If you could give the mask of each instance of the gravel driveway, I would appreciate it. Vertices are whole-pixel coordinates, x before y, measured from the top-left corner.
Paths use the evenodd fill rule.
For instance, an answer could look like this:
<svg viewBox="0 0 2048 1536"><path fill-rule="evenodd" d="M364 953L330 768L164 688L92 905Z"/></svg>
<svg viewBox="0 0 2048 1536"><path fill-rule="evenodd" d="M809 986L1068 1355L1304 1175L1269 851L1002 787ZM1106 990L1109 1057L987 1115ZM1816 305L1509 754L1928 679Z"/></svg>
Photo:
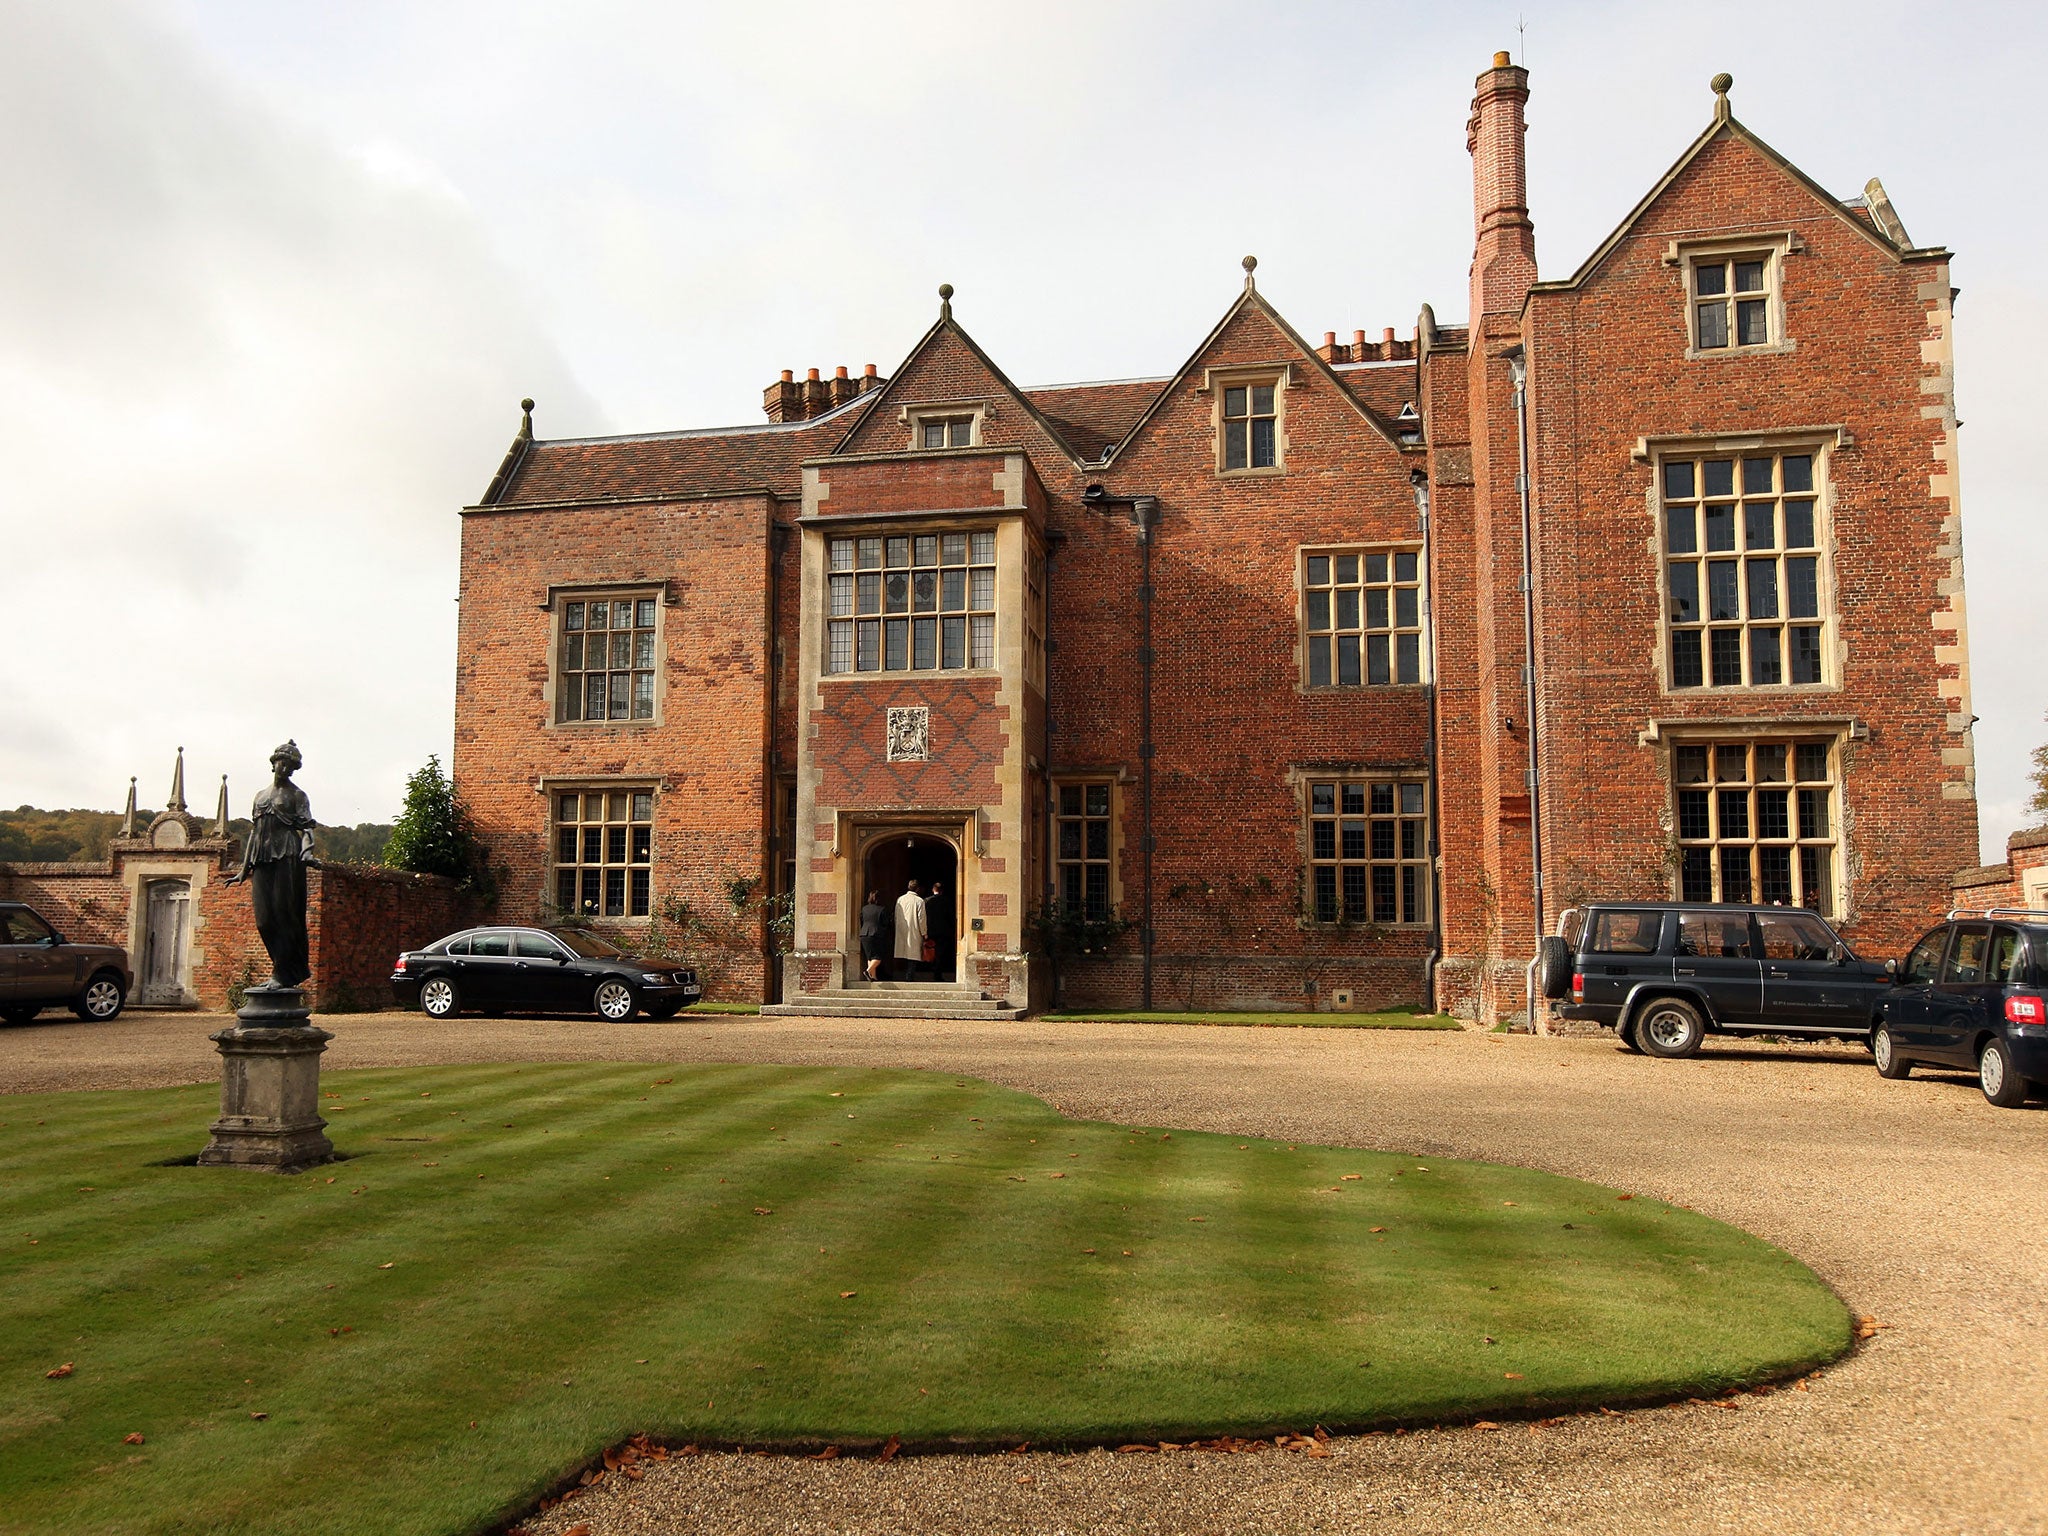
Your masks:
<svg viewBox="0 0 2048 1536"><path fill-rule="evenodd" d="M637 1483L615 1477L527 1526L539 1536L589 1522L591 1533L983 1533L1600 1532L2048 1533L2048 1107L2000 1112L1957 1076L1882 1083L1859 1048L1715 1046L1688 1063L1633 1057L1604 1041L1451 1033L1021 1023L773 1020L709 1016L610 1027L592 1021L466 1020L436 1026L413 1014L330 1017L330 1068L492 1060L778 1061L922 1067L973 1074L1037 1094L1070 1115L1485 1159L1580 1176L1692 1205L1784 1245L1885 1327L1855 1355L1797 1391L1558 1423L1337 1439L1320 1459L1294 1451L901 1458L890 1464L711 1455L661 1462ZM212 1077L214 1016L131 1013L109 1026L53 1022L0 1030L0 1093L169 1084Z"/></svg>

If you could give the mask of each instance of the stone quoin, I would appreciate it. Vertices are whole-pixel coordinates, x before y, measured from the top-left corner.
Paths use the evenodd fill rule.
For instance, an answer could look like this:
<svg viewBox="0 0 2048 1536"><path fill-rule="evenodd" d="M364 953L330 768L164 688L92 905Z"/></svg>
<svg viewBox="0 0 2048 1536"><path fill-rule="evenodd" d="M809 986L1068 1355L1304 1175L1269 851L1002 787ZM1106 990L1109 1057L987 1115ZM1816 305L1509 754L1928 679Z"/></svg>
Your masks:
<svg viewBox="0 0 2048 1536"><path fill-rule="evenodd" d="M1879 182L1848 198L1825 191L1737 119L1718 75L1705 128L1621 224L1568 277L1540 277L1523 159L1528 76L1503 53L1478 78L1468 123L1476 227L1465 321L1306 341L1259 293L1255 260L1193 356L1161 377L1021 389L966 333L944 285L938 318L893 374L781 375L755 426L554 440L534 436L531 401L498 475L464 515L454 775L504 876L506 920L576 913L629 939L679 903L701 911L753 880L794 912L785 957L766 938L724 973L733 996L826 1004L863 992L855 925L866 891L941 882L942 977L1007 1007L1046 1006L1053 983L1041 921L1054 907L1097 921L1098 942L1058 963L1069 1004L1167 1007L1436 1005L1490 1020L1526 1010L1523 966L1564 908L1591 897L1804 903L1882 956L1939 912L1977 847L1947 250L1914 244Z"/></svg>

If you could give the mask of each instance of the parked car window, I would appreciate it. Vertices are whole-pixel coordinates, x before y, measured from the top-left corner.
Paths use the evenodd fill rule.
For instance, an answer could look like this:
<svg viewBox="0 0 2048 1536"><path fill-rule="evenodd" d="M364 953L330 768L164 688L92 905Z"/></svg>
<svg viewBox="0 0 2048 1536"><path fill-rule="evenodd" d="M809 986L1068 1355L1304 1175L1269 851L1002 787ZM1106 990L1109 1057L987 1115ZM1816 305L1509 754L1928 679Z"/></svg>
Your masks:
<svg viewBox="0 0 2048 1536"><path fill-rule="evenodd" d="M1757 913L1764 956L1773 959L1808 960L1825 960L1831 957L1837 940L1830 930L1816 918L1803 913L1789 911L1784 913Z"/></svg>
<svg viewBox="0 0 2048 1536"><path fill-rule="evenodd" d="M621 950L593 933L577 930L560 931L555 936L575 954L584 958L609 958L623 954Z"/></svg>
<svg viewBox="0 0 2048 1536"><path fill-rule="evenodd" d="M520 957L552 960L559 959L563 952L560 946L546 934L522 931L515 935L514 941L515 953Z"/></svg>
<svg viewBox="0 0 2048 1536"><path fill-rule="evenodd" d="M1992 980L2013 984L2027 984L2028 972L2025 947L2018 932L2008 928L1997 928L1993 933L1991 951L1990 976Z"/></svg>
<svg viewBox="0 0 2048 1536"><path fill-rule="evenodd" d="M1925 936L1910 953L1900 975L1900 982L1930 984L1936 979L1947 937L1947 929L1935 929Z"/></svg>
<svg viewBox="0 0 2048 1536"><path fill-rule="evenodd" d="M16 944L33 944L43 942L53 937L53 931L33 912L19 910L0 915L0 924L4 924L5 942Z"/></svg>
<svg viewBox="0 0 2048 1536"><path fill-rule="evenodd" d="M1958 929L1941 980L1946 985L1977 985L1985 981L1985 964L1990 936L1986 929Z"/></svg>
<svg viewBox="0 0 2048 1536"><path fill-rule="evenodd" d="M1678 952L1683 955L1731 958L1753 958L1748 914L1739 912L1683 911L1679 915Z"/></svg>
<svg viewBox="0 0 2048 1536"><path fill-rule="evenodd" d="M472 935L470 953L477 956L509 956L511 934L504 931L490 931Z"/></svg>
<svg viewBox="0 0 2048 1536"><path fill-rule="evenodd" d="M1660 938L1663 913L1659 912L1602 912L1595 920L1588 952L1614 954L1651 954L1656 952Z"/></svg>
<svg viewBox="0 0 2048 1536"><path fill-rule="evenodd" d="M468 955L471 951L471 938L466 935L445 942L442 952L451 955Z"/></svg>

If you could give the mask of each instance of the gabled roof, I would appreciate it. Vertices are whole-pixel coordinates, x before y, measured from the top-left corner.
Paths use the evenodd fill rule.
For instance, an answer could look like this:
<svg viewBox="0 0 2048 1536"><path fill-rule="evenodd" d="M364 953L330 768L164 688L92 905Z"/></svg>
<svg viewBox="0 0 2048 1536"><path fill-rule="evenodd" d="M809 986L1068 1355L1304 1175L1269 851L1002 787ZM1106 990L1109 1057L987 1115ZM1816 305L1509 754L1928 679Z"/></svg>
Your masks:
<svg viewBox="0 0 2048 1536"><path fill-rule="evenodd" d="M1360 391L1354 391L1334 369L1258 292L1252 273L1255 260L1247 256L1245 287L1179 370L1167 380L1144 411L1100 461L1106 465L1125 451L1139 436L1177 387L1193 375L1228 328L1247 308L1254 309L1280 332L1306 362L1332 386L1336 396L1347 403L1393 447L1401 447L1395 428L1368 404Z"/></svg>
<svg viewBox="0 0 2048 1536"><path fill-rule="evenodd" d="M1700 155L1722 136L1743 142L1810 192L1821 206L1883 252L1896 258L1947 253L1939 247L1912 248L1890 238L1877 219L1859 215L1732 115L1724 91L1718 91L1715 118L1601 244L1586 259L1570 277L1533 284L1531 291L1563 291L1579 286L1589 278Z"/></svg>
<svg viewBox="0 0 2048 1536"><path fill-rule="evenodd" d="M1086 460L1097 460L1126 434L1170 380L1162 377L1058 385L1026 389L1024 393L1072 450Z"/></svg>
<svg viewBox="0 0 2048 1536"><path fill-rule="evenodd" d="M1078 466L1085 462L1083 455L1026 391L1021 390L953 318L951 300L951 284L941 286L941 314L882 387L854 402L859 408L827 454L844 453L866 423L886 402L911 388L908 381L920 359L942 339L949 336L966 349L996 385L1016 401L1050 439Z"/></svg>

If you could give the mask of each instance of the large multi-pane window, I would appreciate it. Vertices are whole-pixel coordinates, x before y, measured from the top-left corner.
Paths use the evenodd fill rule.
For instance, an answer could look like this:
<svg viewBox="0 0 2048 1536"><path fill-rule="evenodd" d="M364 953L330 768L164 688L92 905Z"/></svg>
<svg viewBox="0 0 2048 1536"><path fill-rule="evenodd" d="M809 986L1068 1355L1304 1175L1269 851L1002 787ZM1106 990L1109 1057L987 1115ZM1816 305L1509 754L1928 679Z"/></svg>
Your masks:
<svg viewBox="0 0 2048 1536"><path fill-rule="evenodd" d="M827 673L988 668L995 664L996 539L993 531L833 539L828 547Z"/></svg>
<svg viewBox="0 0 2048 1536"><path fill-rule="evenodd" d="M1773 263L1766 254L1749 254L1730 257L1716 256L1693 261L1695 346L1701 351L1766 346L1772 341L1770 281Z"/></svg>
<svg viewBox="0 0 2048 1536"><path fill-rule="evenodd" d="M1661 466L1671 688L1676 689L1822 683L1825 629L1814 457L1809 453L1666 459Z"/></svg>
<svg viewBox="0 0 2048 1536"><path fill-rule="evenodd" d="M558 911L592 917L644 917L650 915L654 792L649 788L555 791L555 901Z"/></svg>
<svg viewBox="0 0 2048 1536"><path fill-rule="evenodd" d="M1093 921L1108 917L1111 907L1112 787L1111 783L1062 784L1057 787L1056 846L1057 889L1062 906L1069 912L1080 911Z"/></svg>
<svg viewBox="0 0 2048 1536"><path fill-rule="evenodd" d="M657 599L630 596L604 599L580 598L562 601L556 718L559 722L649 720L654 717L657 667Z"/></svg>
<svg viewBox="0 0 2048 1536"><path fill-rule="evenodd" d="M1223 435L1222 465L1226 471L1277 466L1278 416L1276 386L1270 382L1227 385L1223 391L1222 429Z"/></svg>
<svg viewBox="0 0 2048 1536"><path fill-rule="evenodd" d="M1308 683L1314 687L1421 682L1420 573L1419 554L1414 550L1313 552L1305 556L1304 605Z"/></svg>
<svg viewBox="0 0 2048 1536"><path fill-rule="evenodd" d="M1315 922L1419 923L1428 921L1428 845L1425 785L1418 781L1342 780L1312 782L1308 785L1311 894Z"/></svg>
<svg viewBox="0 0 2048 1536"><path fill-rule="evenodd" d="M1679 896L1686 901L1774 904L1806 907L1828 916L1834 911L1839 827L1833 747L1827 740L1677 743L1672 755L1679 852Z"/></svg>

